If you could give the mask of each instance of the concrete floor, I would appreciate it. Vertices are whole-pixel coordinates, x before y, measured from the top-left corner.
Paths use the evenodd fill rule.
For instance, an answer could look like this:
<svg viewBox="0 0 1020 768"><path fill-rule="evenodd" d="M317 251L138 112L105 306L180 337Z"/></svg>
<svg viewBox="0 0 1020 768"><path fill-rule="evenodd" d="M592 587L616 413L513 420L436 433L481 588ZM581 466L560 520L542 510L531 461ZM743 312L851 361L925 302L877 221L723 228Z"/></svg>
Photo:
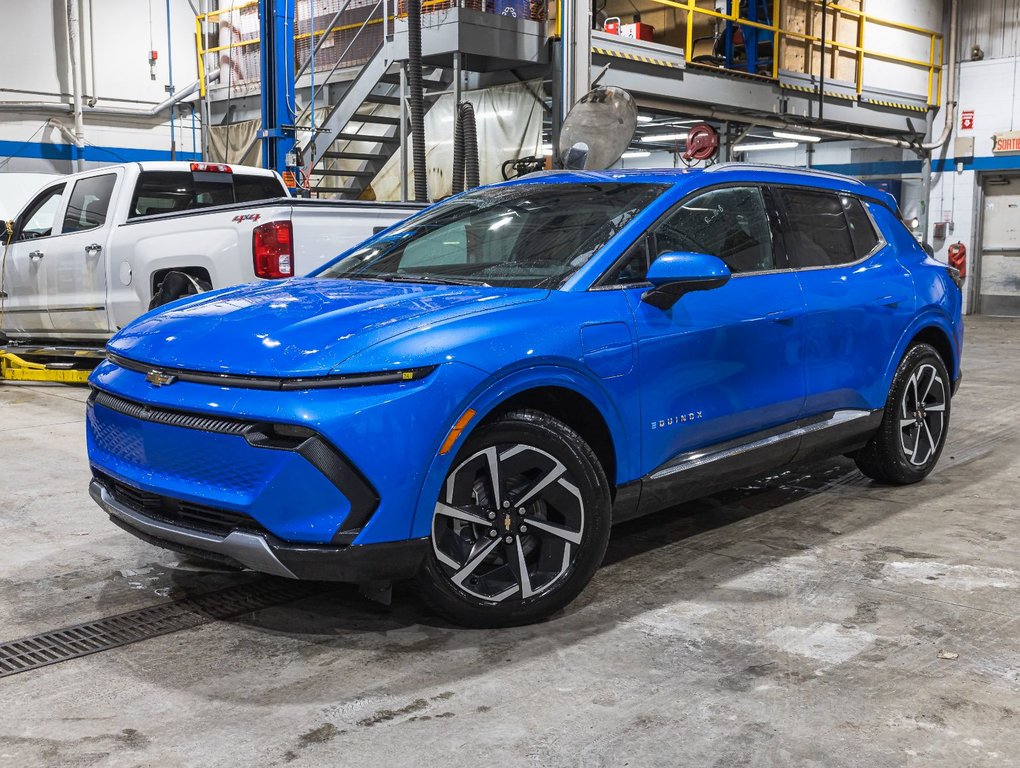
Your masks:
<svg viewBox="0 0 1020 768"><path fill-rule="evenodd" d="M975 318L968 322L964 385L955 402L949 442L938 470L923 484L905 488L875 487L845 459L827 461L619 527L605 564L583 596L563 615L542 625L506 631L468 631L452 628L422 608L409 588L399 593L390 611L365 602L353 587L328 587L302 600L0 680L0 766L203 766L348 765L721 766L1020 766L1020 405L1020 321ZM246 574L207 573L181 567L176 556L143 544L111 525L87 497L81 389L0 385L0 642L252 579ZM939 650L960 654L957 660L939 659Z"/></svg>

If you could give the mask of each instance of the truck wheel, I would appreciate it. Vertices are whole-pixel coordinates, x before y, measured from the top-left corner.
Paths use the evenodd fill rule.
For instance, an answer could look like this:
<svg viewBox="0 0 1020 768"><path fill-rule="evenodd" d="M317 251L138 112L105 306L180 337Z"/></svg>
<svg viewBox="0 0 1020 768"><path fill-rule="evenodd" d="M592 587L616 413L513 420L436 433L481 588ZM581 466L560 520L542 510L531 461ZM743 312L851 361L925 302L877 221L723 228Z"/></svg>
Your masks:
<svg viewBox="0 0 1020 768"><path fill-rule="evenodd" d="M212 286L209 282L180 271L172 271L166 274L149 304L149 310L154 309L186 296L194 295L211 290Z"/></svg>

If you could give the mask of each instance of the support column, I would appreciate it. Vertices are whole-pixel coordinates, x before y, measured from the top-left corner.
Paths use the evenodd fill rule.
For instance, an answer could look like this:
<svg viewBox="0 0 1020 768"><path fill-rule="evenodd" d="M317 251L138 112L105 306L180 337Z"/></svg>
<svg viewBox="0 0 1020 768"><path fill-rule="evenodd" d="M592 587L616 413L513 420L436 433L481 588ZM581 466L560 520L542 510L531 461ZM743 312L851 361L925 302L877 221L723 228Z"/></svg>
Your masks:
<svg viewBox="0 0 1020 768"><path fill-rule="evenodd" d="M561 35L562 57L560 101L560 125L574 104L590 90L591 66L591 29L592 25L591 4L589 0L561 0ZM559 135L558 125L553 135Z"/></svg>
<svg viewBox="0 0 1020 768"><path fill-rule="evenodd" d="M922 182L921 209L918 216L919 222L919 228L922 243L929 243L930 207L932 188L932 152L928 150L922 150ZM931 141L934 116L934 112L929 109L926 119L926 125L925 142Z"/></svg>
<svg viewBox="0 0 1020 768"><path fill-rule="evenodd" d="M294 68L294 0L260 0L261 73L262 81L261 103L262 115L262 129L259 134L262 141L264 167L282 173L295 170L288 162L288 155L293 155L294 137L292 108L294 104L294 81L292 75Z"/></svg>

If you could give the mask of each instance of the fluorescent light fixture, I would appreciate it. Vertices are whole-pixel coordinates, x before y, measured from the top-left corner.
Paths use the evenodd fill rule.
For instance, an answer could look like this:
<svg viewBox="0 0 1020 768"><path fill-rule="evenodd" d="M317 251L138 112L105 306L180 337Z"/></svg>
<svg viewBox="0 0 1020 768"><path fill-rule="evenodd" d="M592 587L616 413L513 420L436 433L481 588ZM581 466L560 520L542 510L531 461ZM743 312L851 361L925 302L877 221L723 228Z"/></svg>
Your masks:
<svg viewBox="0 0 1020 768"><path fill-rule="evenodd" d="M622 154L621 159L627 159L644 158L650 156L652 152L646 151L630 151Z"/></svg>
<svg viewBox="0 0 1020 768"><path fill-rule="evenodd" d="M747 152L775 150L790 149L798 147L798 142L792 141L788 142L777 142L763 143L741 144L734 145L733 151L740 152Z"/></svg>
<svg viewBox="0 0 1020 768"><path fill-rule="evenodd" d="M641 137L641 142L646 143L670 143L678 141L686 143L687 135L686 133L675 133L671 134L650 135Z"/></svg>
<svg viewBox="0 0 1020 768"><path fill-rule="evenodd" d="M772 136L779 139L793 140L797 142L807 142L814 143L822 141L820 137L804 134L798 134L779 131L773 131Z"/></svg>
<svg viewBox="0 0 1020 768"><path fill-rule="evenodd" d="M638 123L649 123L653 121L653 119L651 116L643 115L638 115L637 120Z"/></svg>
<svg viewBox="0 0 1020 768"><path fill-rule="evenodd" d="M553 155L553 148L550 143L546 143L542 145L542 151L544 155Z"/></svg>

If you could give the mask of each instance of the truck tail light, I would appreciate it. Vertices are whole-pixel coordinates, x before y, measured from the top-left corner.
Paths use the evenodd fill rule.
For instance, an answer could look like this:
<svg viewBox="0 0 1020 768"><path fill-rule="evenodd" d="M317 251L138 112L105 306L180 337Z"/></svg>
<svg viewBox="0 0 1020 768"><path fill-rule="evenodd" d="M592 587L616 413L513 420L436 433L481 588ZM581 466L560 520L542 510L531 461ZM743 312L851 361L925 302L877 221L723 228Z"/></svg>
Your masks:
<svg viewBox="0 0 1020 768"><path fill-rule="evenodd" d="M252 247L254 271L257 277L271 279L291 277L294 273L293 235L291 222L287 220L265 223L254 228L252 238Z"/></svg>
<svg viewBox="0 0 1020 768"><path fill-rule="evenodd" d="M229 165L216 163L192 162L190 166L192 172L232 173L232 169Z"/></svg>

